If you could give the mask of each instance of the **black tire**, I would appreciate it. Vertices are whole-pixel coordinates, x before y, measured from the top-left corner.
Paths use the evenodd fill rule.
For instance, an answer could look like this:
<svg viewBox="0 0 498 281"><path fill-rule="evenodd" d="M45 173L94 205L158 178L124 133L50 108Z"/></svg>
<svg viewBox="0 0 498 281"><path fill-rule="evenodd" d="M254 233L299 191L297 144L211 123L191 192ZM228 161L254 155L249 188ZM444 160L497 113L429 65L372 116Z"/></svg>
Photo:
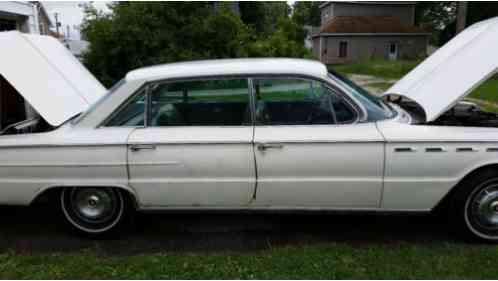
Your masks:
<svg viewBox="0 0 498 281"><path fill-rule="evenodd" d="M485 169L463 180L459 185L450 203L449 213L448 214L455 230L465 238L469 240L496 243L498 242L498 172L494 169Z"/></svg>
<svg viewBox="0 0 498 281"><path fill-rule="evenodd" d="M134 212L132 208L131 199L125 191L112 187L65 187L60 194L60 206L64 219L73 231L91 238L99 238L112 237L126 233L122 230L130 228Z"/></svg>

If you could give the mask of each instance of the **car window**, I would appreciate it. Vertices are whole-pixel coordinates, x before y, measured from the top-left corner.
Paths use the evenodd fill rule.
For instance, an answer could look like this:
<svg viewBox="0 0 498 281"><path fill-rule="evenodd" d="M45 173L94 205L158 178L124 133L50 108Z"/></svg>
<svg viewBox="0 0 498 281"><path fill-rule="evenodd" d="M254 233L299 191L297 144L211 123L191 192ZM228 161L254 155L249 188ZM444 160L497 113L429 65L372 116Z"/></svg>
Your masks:
<svg viewBox="0 0 498 281"><path fill-rule="evenodd" d="M150 121L149 126L230 126L251 125L251 117L248 84L247 79L218 79L216 80L206 80L162 83L152 86L150 96L151 100Z"/></svg>
<svg viewBox="0 0 498 281"><path fill-rule="evenodd" d="M350 94L357 99L357 101L363 105L367 112L367 116L369 121L375 121L382 120L394 117L396 113L395 111L391 109L389 105L383 102L381 98L373 95L366 90L355 83L351 80L344 76L338 73L331 71L329 77L344 88Z"/></svg>
<svg viewBox="0 0 498 281"><path fill-rule="evenodd" d="M144 126L146 102L145 88L131 98L123 107L119 109L117 113L113 115L107 123L106 126L129 126L133 127Z"/></svg>
<svg viewBox="0 0 498 281"><path fill-rule="evenodd" d="M299 125L322 124L341 124L353 122L356 118L356 114L347 102L338 95L321 83L316 81L301 79L286 79L278 78L276 79L255 79L254 83L256 102L256 119L258 124L269 125Z"/></svg>

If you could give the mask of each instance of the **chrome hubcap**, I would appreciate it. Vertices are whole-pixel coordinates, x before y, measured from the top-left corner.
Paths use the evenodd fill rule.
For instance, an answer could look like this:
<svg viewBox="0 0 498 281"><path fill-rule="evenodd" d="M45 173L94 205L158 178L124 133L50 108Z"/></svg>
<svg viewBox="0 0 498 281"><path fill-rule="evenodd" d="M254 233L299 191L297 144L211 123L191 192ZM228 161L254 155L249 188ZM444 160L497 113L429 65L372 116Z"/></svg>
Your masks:
<svg viewBox="0 0 498 281"><path fill-rule="evenodd" d="M498 228L498 185L496 184L487 187L480 191L474 198L471 211L477 222L483 227L489 229L494 229Z"/></svg>
<svg viewBox="0 0 498 281"><path fill-rule="evenodd" d="M115 201L111 193L104 189L100 189L86 188L84 189L79 189L73 190L72 199L73 197L73 209L78 216L82 219L86 221L97 222L104 220L113 214L115 207Z"/></svg>

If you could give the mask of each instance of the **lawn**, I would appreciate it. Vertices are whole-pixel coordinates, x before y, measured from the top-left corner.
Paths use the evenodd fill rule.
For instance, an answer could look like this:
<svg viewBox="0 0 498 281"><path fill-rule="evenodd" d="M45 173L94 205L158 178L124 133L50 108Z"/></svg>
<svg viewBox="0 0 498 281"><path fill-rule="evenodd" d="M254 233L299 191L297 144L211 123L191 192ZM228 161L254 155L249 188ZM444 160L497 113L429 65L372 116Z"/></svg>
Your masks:
<svg viewBox="0 0 498 281"><path fill-rule="evenodd" d="M422 60L411 60L413 61L405 60L390 61L388 60L370 60L356 63L339 65L334 65L328 66L338 72L348 74L354 73L355 74L361 74L368 75L385 78L386 79L399 79L410 71L419 64Z"/></svg>
<svg viewBox="0 0 498 281"><path fill-rule="evenodd" d="M329 67L339 72L347 75L356 74L370 75L388 80L395 80L400 78L417 66L422 60L410 61L406 61L402 60L398 61L374 60L367 61L344 65L333 65ZM498 112L498 80L496 77L487 80L473 91L468 97L479 103L479 101L483 101L482 105L486 110L491 111ZM386 90L394 83L382 82L377 82L368 84L367 87L378 88L381 92Z"/></svg>
<svg viewBox="0 0 498 281"><path fill-rule="evenodd" d="M67 254L22 254L8 253L0 254L0 278L5 279L158 279L408 279L498 279L498 268L494 265L498 257L498 247L447 243L416 245L403 243L369 246L354 246L343 244L328 244L311 246L285 247L249 253L173 253L127 256L101 256L90 250L79 253Z"/></svg>

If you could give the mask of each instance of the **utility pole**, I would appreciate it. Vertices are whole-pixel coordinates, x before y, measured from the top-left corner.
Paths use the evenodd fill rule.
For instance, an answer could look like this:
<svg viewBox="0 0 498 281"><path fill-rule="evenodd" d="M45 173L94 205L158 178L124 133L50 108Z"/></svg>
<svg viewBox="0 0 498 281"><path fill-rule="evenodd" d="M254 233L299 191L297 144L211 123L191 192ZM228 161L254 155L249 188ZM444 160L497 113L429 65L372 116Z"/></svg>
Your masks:
<svg viewBox="0 0 498 281"><path fill-rule="evenodd" d="M58 19L58 13L56 12L54 13L55 19L56 31L58 37L59 35L59 28L61 25L61 24Z"/></svg>
<svg viewBox="0 0 498 281"><path fill-rule="evenodd" d="M456 34L457 34L464 30L466 25L467 9L468 3L465 1L459 1L457 5L457 15Z"/></svg>

